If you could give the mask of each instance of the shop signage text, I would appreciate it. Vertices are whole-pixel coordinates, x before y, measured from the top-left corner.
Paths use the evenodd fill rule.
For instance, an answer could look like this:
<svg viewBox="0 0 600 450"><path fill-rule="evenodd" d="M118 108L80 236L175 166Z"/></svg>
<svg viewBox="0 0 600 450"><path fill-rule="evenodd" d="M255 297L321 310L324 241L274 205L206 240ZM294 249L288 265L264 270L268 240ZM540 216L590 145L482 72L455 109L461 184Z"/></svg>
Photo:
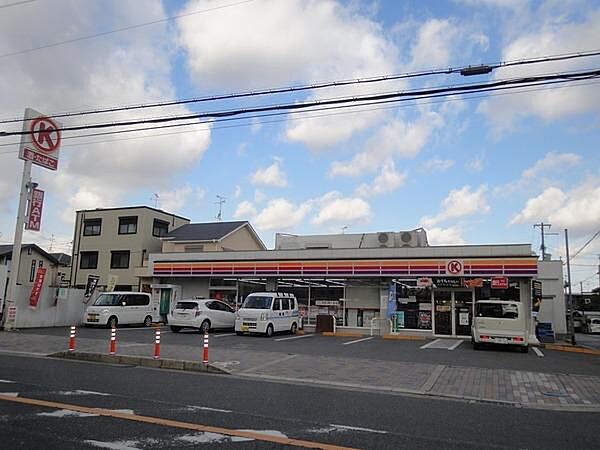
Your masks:
<svg viewBox="0 0 600 450"><path fill-rule="evenodd" d="M25 229L33 231L40 231L44 197L44 191L33 188L27 215L27 220L25 224Z"/></svg>
<svg viewBox="0 0 600 450"><path fill-rule="evenodd" d="M37 308L42 288L43 283L47 268L41 267L37 269L29 301L29 306L34 309Z"/></svg>
<svg viewBox="0 0 600 450"><path fill-rule="evenodd" d="M19 159L28 160L37 165L53 170L57 170L58 165L61 136L60 125L52 119L30 108L26 108L24 117L21 141L19 151Z"/></svg>
<svg viewBox="0 0 600 450"><path fill-rule="evenodd" d="M494 289L506 289L509 287L508 282L508 278L506 277L492 277L491 280L491 288Z"/></svg>
<svg viewBox="0 0 600 450"><path fill-rule="evenodd" d="M435 278L434 277L433 282L436 288L459 288L463 287L463 282L462 278Z"/></svg>

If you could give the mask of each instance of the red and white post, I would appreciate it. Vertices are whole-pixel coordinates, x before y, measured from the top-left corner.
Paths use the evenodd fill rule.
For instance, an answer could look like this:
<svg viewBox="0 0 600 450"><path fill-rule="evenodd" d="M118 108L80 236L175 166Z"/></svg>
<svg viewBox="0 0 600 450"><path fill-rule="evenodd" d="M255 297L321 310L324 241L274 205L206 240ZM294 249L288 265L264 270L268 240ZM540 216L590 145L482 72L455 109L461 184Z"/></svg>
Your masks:
<svg viewBox="0 0 600 450"><path fill-rule="evenodd" d="M209 342L209 337L208 333L205 333L204 335L203 354L203 362L204 364L208 364L209 356L209 350L208 346Z"/></svg>
<svg viewBox="0 0 600 450"><path fill-rule="evenodd" d="M116 351L116 328L112 328L111 331L110 341L109 352L110 355L115 355Z"/></svg>
<svg viewBox="0 0 600 450"><path fill-rule="evenodd" d="M160 357L160 329L156 329L155 336L155 342L154 355L154 359L159 359Z"/></svg>
<svg viewBox="0 0 600 450"><path fill-rule="evenodd" d="M68 350L69 352L73 352L75 349L76 325L72 325L70 328L69 346Z"/></svg>

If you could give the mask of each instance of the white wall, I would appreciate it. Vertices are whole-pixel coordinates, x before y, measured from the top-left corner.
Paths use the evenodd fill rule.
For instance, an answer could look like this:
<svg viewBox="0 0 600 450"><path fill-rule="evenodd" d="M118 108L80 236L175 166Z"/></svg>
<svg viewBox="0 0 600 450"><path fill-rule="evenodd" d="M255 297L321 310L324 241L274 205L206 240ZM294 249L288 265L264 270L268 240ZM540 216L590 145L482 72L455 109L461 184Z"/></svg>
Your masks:
<svg viewBox="0 0 600 450"><path fill-rule="evenodd" d="M555 334L567 334L566 317L566 306L565 304L563 270L562 261L558 260L552 261L538 261L538 274L537 279L542 282L542 294L543 298L538 316L538 322L552 322Z"/></svg>
<svg viewBox="0 0 600 450"><path fill-rule="evenodd" d="M87 306L83 301L84 290L78 289L65 289L66 295L64 299L60 299L55 303L56 288L43 287L38 303L37 308L33 309L29 308L29 298L31 291L31 287L23 286L17 286L17 298L16 303L17 309L16 324L15 328L54 327L72 325L77 325L81 323L84 311Z"/></svg>

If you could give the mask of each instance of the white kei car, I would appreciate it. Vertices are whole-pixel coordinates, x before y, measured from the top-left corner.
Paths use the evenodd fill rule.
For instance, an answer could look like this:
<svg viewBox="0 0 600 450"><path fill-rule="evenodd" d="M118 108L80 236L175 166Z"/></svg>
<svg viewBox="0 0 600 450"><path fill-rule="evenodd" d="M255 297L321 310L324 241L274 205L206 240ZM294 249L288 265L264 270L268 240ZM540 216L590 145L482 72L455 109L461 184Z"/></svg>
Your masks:
<svg viewBox="0 0 600 450"><path fill-rule="evenodd" d="M175 307L168 315L167 320L172 331L176 333L185 328L191 328L199 330L203 333L207 333L211 329L233 329L235 325L235 312L230 306L220 300L212 299L182 299L176 303Z"/></svg>

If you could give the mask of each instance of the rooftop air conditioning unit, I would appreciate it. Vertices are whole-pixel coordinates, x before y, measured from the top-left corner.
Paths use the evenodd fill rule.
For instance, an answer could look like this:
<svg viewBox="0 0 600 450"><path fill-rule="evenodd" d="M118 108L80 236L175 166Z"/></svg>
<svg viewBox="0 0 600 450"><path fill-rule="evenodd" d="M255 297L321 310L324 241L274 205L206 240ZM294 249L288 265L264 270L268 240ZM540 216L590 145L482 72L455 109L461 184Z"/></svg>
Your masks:
<svg viewBox="0 0 600 450"><path fill-rule="evenodd" d="M411 231L404 231L398 233L399 239L399 247L415 247L419 246L418 237L418 233L415 230Z"/></svg>
<svg viewBox="0 0 600 450"><path fill-rule="evenodd" d="M390 233L381 232L377 234L377 240L381 248L382 247L392 247L394 246L394 242L393 235Z"/></svg>

